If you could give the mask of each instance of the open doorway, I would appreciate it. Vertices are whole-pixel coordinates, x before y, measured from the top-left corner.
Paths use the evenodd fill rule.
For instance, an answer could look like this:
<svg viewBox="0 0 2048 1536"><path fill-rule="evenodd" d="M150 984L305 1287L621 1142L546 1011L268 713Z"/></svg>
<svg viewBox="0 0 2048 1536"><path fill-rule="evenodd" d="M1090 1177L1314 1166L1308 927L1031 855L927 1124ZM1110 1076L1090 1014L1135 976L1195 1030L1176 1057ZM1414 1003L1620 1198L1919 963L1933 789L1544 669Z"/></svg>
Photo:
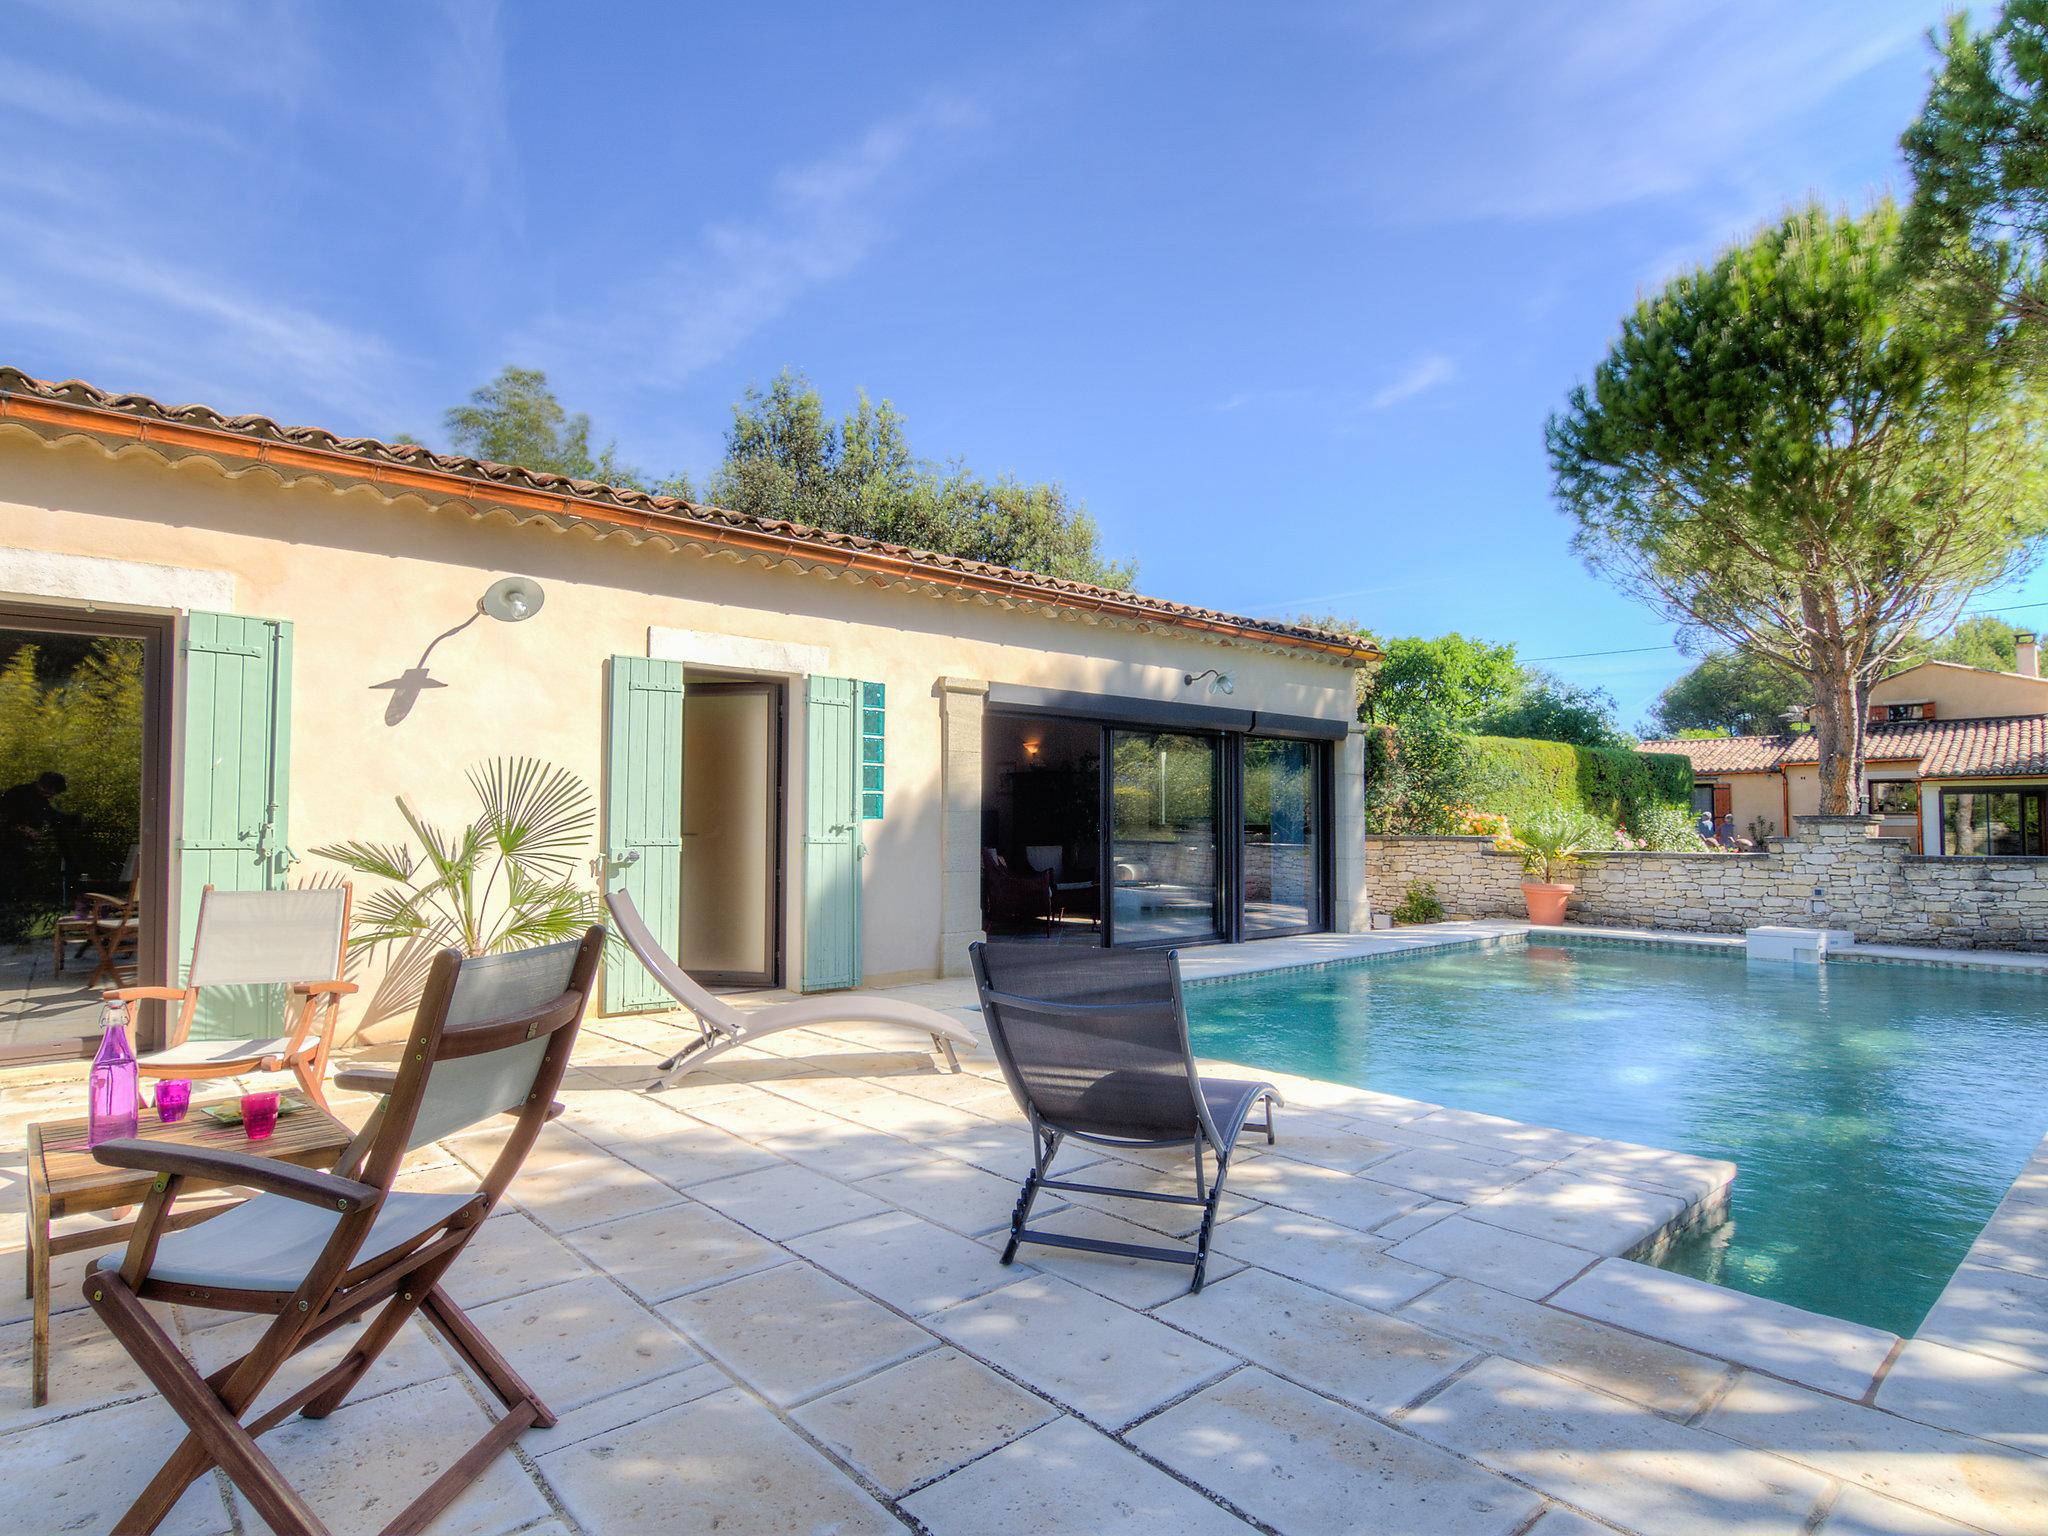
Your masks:
<svg viewBox="0 0 2048 1536"><path fill-rule="evenodd" d="M698 981L723 987L775 987L782 983L784 689L780 681L734 680L687 676L683 720L681 919L679 962Z"/></svg>
<svg viewBox="0 0 2048 1536"><path fill-rule="evenodd" d="M164 958L164 789L167 771L164 698L170 622L0 605L0 1063L88 1055L96 1042L100 994L108 988L162 980Z"/></svg>

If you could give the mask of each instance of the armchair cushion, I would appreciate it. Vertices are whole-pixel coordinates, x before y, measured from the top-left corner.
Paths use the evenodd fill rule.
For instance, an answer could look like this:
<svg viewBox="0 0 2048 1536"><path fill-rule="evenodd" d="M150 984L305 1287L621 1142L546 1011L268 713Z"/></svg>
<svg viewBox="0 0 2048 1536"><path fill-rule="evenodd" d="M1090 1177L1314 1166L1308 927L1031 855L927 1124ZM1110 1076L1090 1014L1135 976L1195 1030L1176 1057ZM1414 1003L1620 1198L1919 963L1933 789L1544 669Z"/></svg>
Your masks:
<svg viewBox="0 0 2048 1536"><path fill-rule="evenodd" d="M239 1062L254 1062L285 1057L291 1050L292 1040L288 1035L263 1039L217 1040L190 1040L164 1050L143 1055L138 1060L139 1069L144 1073L166 1075L179 1068L224 1066ZM298 1054L308 1054L318 1045L318 1036L309 1034L299 1045Z"/></svg>

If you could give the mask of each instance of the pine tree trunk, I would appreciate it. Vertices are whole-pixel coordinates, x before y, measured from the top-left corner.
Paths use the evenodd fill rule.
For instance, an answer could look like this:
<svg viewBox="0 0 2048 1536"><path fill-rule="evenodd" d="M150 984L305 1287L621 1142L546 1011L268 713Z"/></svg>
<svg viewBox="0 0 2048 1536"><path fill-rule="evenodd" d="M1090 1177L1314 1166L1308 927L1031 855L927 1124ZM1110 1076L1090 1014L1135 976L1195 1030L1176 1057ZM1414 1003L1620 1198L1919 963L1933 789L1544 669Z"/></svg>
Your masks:
<svg viewBox="0 0 2048 1536"><path fill-rule="evenodd" d="M1827 671L1814 679L1816 690L1814 728L1819 756L1819 814L1832 816L1853 815L1859 804L1862 772L1864 723L1859 705L1860 692L1845 657L1830 656Z"/></svg>

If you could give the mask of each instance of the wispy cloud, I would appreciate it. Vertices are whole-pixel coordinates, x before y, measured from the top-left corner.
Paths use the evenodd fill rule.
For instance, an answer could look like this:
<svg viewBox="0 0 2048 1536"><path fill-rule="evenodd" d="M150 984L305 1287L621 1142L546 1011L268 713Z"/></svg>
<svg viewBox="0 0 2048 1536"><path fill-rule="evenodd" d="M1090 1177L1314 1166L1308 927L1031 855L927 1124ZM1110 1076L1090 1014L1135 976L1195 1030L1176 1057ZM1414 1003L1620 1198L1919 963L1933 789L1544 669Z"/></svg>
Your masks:
<svg viewBox="0 0 2048 1536"><path fill-rule="evenodd" d="M642 383L676 385L730 356L750 336L791 309L803 296L852 272L895 235L902 207L916 191L967 152L988 121L983 109L960 97L939 95L908 111L884 118L813 160L788 167L773 177L762 208L707 225L690 249L635 276L622 289L603 293L593 311L557 316L548 323L540 340L547 353L593 351L615 375Z"/></svg>
<svg viewBox="0 0 2048 1536"><path fill-rule="evenodd" d="M1391 56L1432 81L1431 108L1415 114L1411 96L1365 126L1372 153L1358 157L1350 144L1335 147L1353 166L1345 179L1381 219L1430 222L1482 218L1534 221L1564 218L1653 198L1683 196L1740 171L1759 145L1862 73L1919 44L1926 18L1867 1L1793 6L1749 0L1720 7L1709 27L1695 7L1612 0L1596 5L1506 7L1464 0L1396 14L1380 12L1356 26L1368 51Z"/></svg>
<svg viewBox="0 0 2048 1536"><path fill-rule="evenodd" d="M1449 356L1439 353L1430 353L1416 359L1394 379L1371 395L1367 401L1367 408L1374 411L1385 410L1433 390L1453 380L1457 373L1456 363Z"/></svg>

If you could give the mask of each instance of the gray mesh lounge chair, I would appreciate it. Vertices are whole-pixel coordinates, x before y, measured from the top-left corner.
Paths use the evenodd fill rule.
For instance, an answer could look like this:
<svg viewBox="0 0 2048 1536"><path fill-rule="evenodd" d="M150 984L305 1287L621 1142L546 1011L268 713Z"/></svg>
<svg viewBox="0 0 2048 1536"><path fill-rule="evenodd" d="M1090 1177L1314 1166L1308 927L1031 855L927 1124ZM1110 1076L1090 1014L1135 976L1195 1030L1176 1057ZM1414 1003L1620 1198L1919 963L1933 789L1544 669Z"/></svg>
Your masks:
<svg viewBox="0 0 2048 1536"><path fill-rule="evenodd" d="M1001 1263L1010 1264L1021 1241L1193 1265L1191 1291L1203 1288L1210 1238L1232 1151L1255 1104L1265 1101L1265 1120L1249 1127L1274 1140L1274 1109L1283 1102L1271 1083L1200 1077L1191 1050L1176 952L1037 944L974 944L971 953L992 1048L1033 1135L1034 1163L1017 1202ZM1203 1213L1193 1249L1158 1247L1076 1237L1026 1226L1037 1192L1045 1188L1197 1206ZM1067 1135L1108 1148L1193 1147L1195 1194L1176 1194L1051 1178L1047 1173ZM1205 1178L1204 1148L1217 1160L1213 1182Z"/></svg>
<svg viewBox="0 0 2048 1536"><path fill-rule="evenodd" d="M144 1536L159 1525L195 1479L220 1466L278 1536L327 1536L328 1528L258 1445L258 1438L296 1413L318 1420L334 1412L415 1313L433 1326L504 1404L506 1413L386 1527L384 1534L420 1532L528 1428L556 1422L549 1410L441 1287L443 1279L504 1193L553 1111L603 945L603 929L594 927L580 941L467 960L451 949L436 959L397 1071L344 1070L336 1084L384 1095L357 1136L328 1174L231 1150L136 1140L109 1140L94 1150L100 1162L157 1174L124 1255L106 1256L84 1277L86 1300L188 1428L186 1437L114 1528L126 1536ZM392 1188L406 1153L502 1112L517 1117L493 1164L473 1192L409 1192ZM267 1318L250 1351L203 1378L166 1332L151 1301ZM245 1422L265 1387L296 1354L367 1314L371 1318L338 1364ZM187 1176L261 1191L208 1221L183 1226L171 1209Z"/></svg>
<svg viewBox="0 0 2048 1536"><path fill-rule="evenodd" d="M929 1034L934 1047L956 1073L959 1069L955 1045L974 1050L978 1041L966 1026L929 1007L861 993L841 993L828 997L801 999L746 1012L730 1006L690 978L659 945L627 892L614 890L604 895L619 935L660 985L698 1020L699 1037L659 1065L660 1074L647 1091L665 1089L691 1070L731 1050L784 1030L833 1023L872 1023L901 1026Z"/></svg>

